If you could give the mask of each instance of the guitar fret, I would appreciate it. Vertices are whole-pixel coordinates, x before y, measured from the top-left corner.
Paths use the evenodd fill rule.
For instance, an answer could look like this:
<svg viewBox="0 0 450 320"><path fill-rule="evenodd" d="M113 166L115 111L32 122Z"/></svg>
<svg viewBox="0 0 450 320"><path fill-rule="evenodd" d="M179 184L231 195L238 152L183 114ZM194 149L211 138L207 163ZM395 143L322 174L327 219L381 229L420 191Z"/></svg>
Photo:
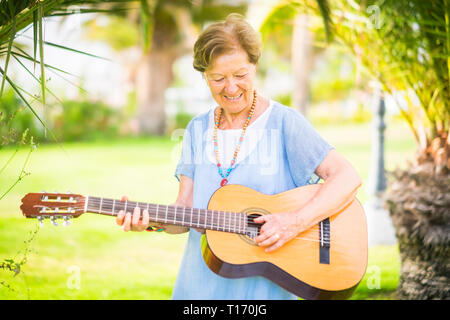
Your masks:
<svg viewBox="0 0 450 320"><path fill-rule="evenodd" d="M217 224L216 222L217 226L217 230L220 230L220 211L218 211L217 216Z"/></svg>
<svg viewBox="0 0 450 320"><path fill-rule="evenodd" d="M216 230L219 230L219 216L216 210L216 220L217 218L216 226Z"/></svg>
<svg viewBox="0 0 450 320"><path fill-rule="evenodd" d="M191 207L191 211L190 222L190 226L192 226L192 221L193 211L193 207Z"/></svg>
<svg viewBox="0 0 450 320"><path fill-rule="evenodd" d="M103 211L102 210L102 206L103 198L100 198L100 203L99 212Z"/></svg>
<svg viewBox="0 0 450 320"><path fill-rule="evenodd" d="M175 206L175 210L173 219L173 223L175 224L175 220L177 213L178 206Z"/></svg>
<svg viewBox="0 0 450 320"><path fill-rule="evenodd" d="M320 238L322 248L323 246L323 236L321 235L325 234L323 232L323 224L324 223L320 222L320 226L321 230L320 233L321 237Z"/></svg>
<svg viewBox="0 0 450 320"><path fill-rule="evenodd" d="M166 206L165 217L165 221L167 224L167 219L168 209L168 205Z"/></svg>
<svg viewBox="0 0 450 320"><path fill-rule="evenodd" d="M87 212L88 203L89 199L89 196L86 196L85 201L84 212Z"/></svg>
<svg viewBox="0 0 450 320"><path fill-rule="evenodd" d="M227 224L228 212L224 211L224 224L225 230L223 230L228 232L229 230L229 225Z"/></svg>
<svg viewBox="0 0 450 320"><path fill-rule="evenodd" d="M204 228L205 229L206 229L207 217L207 210L204 211L205 213Z"/></svg>
<svg viewBox="0 0 450 320"><path fill-rule="evenodd" d="M236 219L237 219L236 214L232 214L234 215L234 232L236 232L236 224L237 226Z"/></svg>
<svg viewBox="0 0 450 320"><path fill-rule="evenodd" d="M239 233L243 232L242 231L241 226L241 215L239 215Z"/></svg>
<svg viewBox="0 0 450 320"><path fill-rule="evenodd" d="M229 212L228 211L229 223L229 230L231 233L231 216Z"/></svg>
<svg viewBox="0 0 450 320"><path fill-rule="evenodd" d="M114 207L115 209L115 199L113 199L112 213L115 214Z"/></svg>
<svg viewBox="0 0 450 320"><path fill-rule="evenodd" d="M226 212L224 211L222 211L223 219L223 231L226 231Z"/></svg>
<svg viewBox="0 0 450 320"><path fill-rule="evenodd" d="M159 207L159 204L157 204L156 209L156 216L155 221L158 222Z"/></svg>
<svg viewBox="0 0 450 320"><path fill-rule="evenodd" d="M200 227L200 209L197 209L197 216L198 218L197 221L198 219L197 223L197 227Z"/></svg>
<svg viewBox="0 0 450 320"><path fill-rule="evenodd" d="M185 211L186 207L183 207L183 211L182 222L183 227L185 224L184 225L185 218Z"/></svg>

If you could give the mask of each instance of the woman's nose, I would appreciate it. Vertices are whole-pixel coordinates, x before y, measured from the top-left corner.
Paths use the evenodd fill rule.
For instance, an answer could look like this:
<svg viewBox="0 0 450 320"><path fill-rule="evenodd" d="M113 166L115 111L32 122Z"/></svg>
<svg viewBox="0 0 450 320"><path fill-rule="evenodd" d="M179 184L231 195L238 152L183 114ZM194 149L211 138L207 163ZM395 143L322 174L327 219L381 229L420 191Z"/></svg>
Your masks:
<svg viewBox="0 0 450 320"><path fill-rule="evenodd" d="M234 79L227 79L225 85L225 93L230 94L236 93L238 91L238 87L237 84Z"/></svg>

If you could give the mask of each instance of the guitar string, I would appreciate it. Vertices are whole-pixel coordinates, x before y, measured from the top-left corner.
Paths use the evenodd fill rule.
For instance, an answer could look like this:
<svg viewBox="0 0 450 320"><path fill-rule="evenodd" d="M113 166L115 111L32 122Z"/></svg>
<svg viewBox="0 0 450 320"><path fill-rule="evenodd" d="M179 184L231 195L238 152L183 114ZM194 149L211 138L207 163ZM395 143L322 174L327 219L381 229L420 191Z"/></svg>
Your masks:
<svg viewBox="0 0 450 320"><path fill-rule="evenodd" d="M317 242L321 242L321 240L317 239L308 238L304 237L295 237L294 239L310 241ZM226 230L221 230L219 229L223 229L222 225L217 225L217 226L213 224L214 225L209 225L214 228L215 227L217 227L218 231L229 232ZM324 242L327 244L334 244L337 242L335 241L324 239L323 243ZM201 225L196 225L199 227L201 227ZM225 229L230 229L226 227L225 225ZM232 233L236 233L237 232L233 232L229 231ZM311 227L310 231L312 229ZM244 231L246 230L241 230Z"/></svg>
<svg viewBox="0 0 450 320"><path fill-rule="evenodd" d="M109 206L112 206L110 214L116 214L115 209L112 213L112 208L121 204L126 206L119 210L124 210L127 205L130 204L135 205L132 208L138 207L139 202L133 201L124 201L112 199L95 197L90 197L88 202L93 206L95 205L99 205L102 207L109 208ZM214 214L213 210L217 213L234 214L245 214L241 212L233 212L214 210L185 207L186 208L190 208L196 210L202 210L202 213L205 213L206 219L208 222L208 213ZM183 208L183 206L161 205L167 207L167 214L173 214L172 219L181 214L176 208ZM261 226L262 224L253 222L254 218L247 216L247 223L253 226ZM82 207L74 207L69 205L60 207L62 209L68 208L77 209L82 209L86 208L84 203ZM145 203L141 203L148 206L146 208L150 209L158 208L159 205L155 204ZM195 214L201 217L201 213L197 212ZM325 224L324 230L328 231ZM145 208L141 208L144 210L148 210ZM316 227L318 228L318 226L313 226L313 228ZM191 213L194 214L194 212Z"/></svg>
<svg viewBox="0 0 450 320"><path fill-rule="evenodd" d="M117 205L117 209L124 210L130 203L130 208L138 207L139 202L131 201L123 201L112 199L94 197L90 197L88 203L92 206L101 206L98 210L101 211L100 208L111 209L110 213L104 212L105 214L116 215L116 210L112 211L112 209ZM230 212L226 211L192 208L198 212L192 211L192 215L198 216L198 221L197 225L200 226L202 220L204 224L211 220L214 227L218 227L220 225L214 226L214 215L221 214L221 213L226 215L230 218L230 214L245 214L241 212ZM162 205L162 207L166 206L167 219L163 219L176 221L174 219L182 213L177 210L180 208L190 208L190 207L167 205ZM247 216L247 226L257 227L262 225L262 224L254 222L254 218ZM77 210L84 209L85 205L81 207L66 205L68 206L59 206L60 209L64 209L69 208ZM158 209L159 205L147 203L147 209L144 207L142 210ZM230 229L231 225L236 225L236 223L230 224L230 219L226 219L224 221L223 227ZM328 231L327 225L324 225L324 229L327 233ZM242 222L241 216L240 218L235 222L239 223ZM204 213L205 218L201 219L201 213ZM310 229L316 228L319 229L318 225L311 227ZM120 204L124 207L119 208ZM145 203L143 203L145 207Z"/></svg>
<svg viewBox="0 0 450 320"><path fill-rule="evenodd" d="M224 214L229 217L225 218L224 217L225 223L219 225L224 225L228 228L233 225L237 225L234 222L230 224L230 218L235 214L240 215L244 215L244 213L240 212L239 213L233 212L213 210L208 210L209 214L205 214L202 218L202 213L205 213L205 209L198 209L194 208L194 210L203 210L199 213L194 211L193 210L192 215L199 217L198 223L193 223L199 226L205 223L205 215L206 217L206 223L212 222L215 227L214 220L216 220L213 215L218 216L216 215ZM164 222L167 223L171 220L174 221L175 217L176 218L183 214L176 209L169 207L167 213L167 218L161 219L166 221ZM111 207L111 212L107 212L107 210L102 210L102 213L108 215L112 216L116 216L118 211L125 210L122 208L116 207L113 213ZM58 208L62 210L65 209L84 210L84 206L79 207L75 206L59 206ZM261 226L264 225L259 223L253 222L254 218L248 217L247 215L247 225L252 226ZM319 225L314 225L316 226L311 227L310 230L319 229ZM102 209L109 209L107 205L102 205ZM329 231L325 225L324 230ZM165 216L165 209L162 214ZM239 224L239 219L235 222ZM147 210L145 207L141 209ZM50 207L42 206L51 209ZM184 208L180 206L179 208ZM45 213L42 214L45 215ZM222 217L219 218L222 219Z"/></svg>
<svg viewBox="0 0 450 320"><path fill-rule="evenodd" d="M89 204L96 205L102 203L102 208L106 203L110 202L110 205L117 205L116 200L106 199L100 199L93 198L89 200ZM204 209L192 208L195 210L201 210L206 216L209 212L211 218L211 214L215 214L211 211L228 214L244 214L241 212L233 212L213 210L208 209ZM183 208L183 206L179 206L167 205L168 209L168 213L174 214L176 216L181 214L175 207L179 208ZM254 222L254 218L252 218L247 216L247 223L253 226L261 226L262 224ZM149 204L149 208L155 209L160 205L153 204ZM133 202L127 202L127 203L136 205L130 208L134 209L139 202ZM328 231L326 225L324 227L324 231ZM119 204L124 204L124 201L119 201ZM198 212L194 214L201 215ZM141 208L145 210L147 208ZM190 208L189 206L185 208ZM125 208L120 209L124 210ZM161 205L164 207L165 205ZM208 221L208 216L207 219Z"/></svg>
<svg viewBox="0 0 450 320"><path fill-rule="evenodd" d="M228 231L223 229L231 230L233 225L236 226L235 224L227 224L229 223L221 224L215 224L213 220L212 224L207 224L213 228L215 228L220 231L220 229L226 232ZM179 213L175 214L177 211L170 212L168 211L167 219L163 219L166 221L171 220L169 217L173 220ZM318 242L322 242L321 240L303 237L295 237L294 239L304 240ZM57 207L63 209L70 208L84 210L84 205L83 207L69 206L66 207L62 206ZM326 236L322 241L328 244L335 243L335 241L329 240ZM320 227L314 226L307 230L310 231L318 231ZM103 212L106 214L112 216L116 216L116 212ZM192 225L197 225L197 227L201 227L205 223L203 220L203 224L200 220L200 222ZM245 232L245 229L241 230L237 230L234 227L234 231L240 231ZM255 225L260 226L263 224L251 223ZM219 211L225 213L235 213L231 212ZM174 213L174 215L169 215L169 213ZM204 209L199 209L202 210Z"/></svg>
<svg viewBox="0 0 450 320"><path fill-rule="evenodd" d="M215 218L210 215L206 217L206 224L215 228L220 229L235 229L239 229L239 219L235 223L233 217L234 212L230 212L220 211L221 213L225 214L229 217L225 217L225 223L215 224L216 220L222 220L222 217ZM168 210L167 218L162 219L158 219L159 221L154 222L169 223L179 218L181 213L173 211ZM205 222L205 217L200 214L196 213L192 215L197 216L197 223L191 223L185 222L184 225L191 225L195 226L200 227L204 226ZM262 224L253 222L253 218L247 219L247 226L254 227L258 227L264 225ZM102 210L102 213L98 212L98 213L103 214L101 213L111 216L117 216L117 212L108 212ZM308 230L316 231L320 229L318 225L315 225ZM84 210L84 207L70 207L71 209L75 209ZM60 206L59 209L66 209ZM241 230L246 225L240 227ZM230 224L230 219L231 217L232 223ZM215 211L215 213L219 213L219 211ZM244 221L240 218L241 222ZM42 215L46 215L44 212Z"/></svg>

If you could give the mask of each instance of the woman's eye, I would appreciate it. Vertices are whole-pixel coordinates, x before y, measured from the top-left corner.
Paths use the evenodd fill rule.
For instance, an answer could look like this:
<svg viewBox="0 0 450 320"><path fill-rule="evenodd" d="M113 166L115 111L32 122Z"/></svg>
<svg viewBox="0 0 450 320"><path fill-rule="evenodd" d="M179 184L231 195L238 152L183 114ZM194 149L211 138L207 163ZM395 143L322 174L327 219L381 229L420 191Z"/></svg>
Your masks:
<svg viewBox="0 0 450 320"><path fill-rule="evenodd" d="M242 74L244 75L236 75L237 78L242 78L246 76L246 74Z"/></svg>
<svg viewBox="0 0 450 320"><path fill-rule="evenodd" d="M215 79L212 81L219 82L220 82L224 80L224 78L218 78L220 79Z"/></svg>

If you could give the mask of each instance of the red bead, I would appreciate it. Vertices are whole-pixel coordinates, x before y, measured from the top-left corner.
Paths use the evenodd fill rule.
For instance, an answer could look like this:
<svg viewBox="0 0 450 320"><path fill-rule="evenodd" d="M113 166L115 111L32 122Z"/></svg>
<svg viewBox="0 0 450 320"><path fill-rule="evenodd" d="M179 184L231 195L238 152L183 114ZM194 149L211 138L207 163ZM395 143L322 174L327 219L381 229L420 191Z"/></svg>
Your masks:
<svg viewBox="0 0 450 320"><path fill-rule="evenodd" d="M222 187L227 184L228 180L224 178L224 180L223 178L220 184L221 186Z"/></svg>
<svg viewBox="0 0 450 320"><path fill-rule="evenodd" d="M220 167L222 165L219 163L218 162L217 167Z"/></svg>

